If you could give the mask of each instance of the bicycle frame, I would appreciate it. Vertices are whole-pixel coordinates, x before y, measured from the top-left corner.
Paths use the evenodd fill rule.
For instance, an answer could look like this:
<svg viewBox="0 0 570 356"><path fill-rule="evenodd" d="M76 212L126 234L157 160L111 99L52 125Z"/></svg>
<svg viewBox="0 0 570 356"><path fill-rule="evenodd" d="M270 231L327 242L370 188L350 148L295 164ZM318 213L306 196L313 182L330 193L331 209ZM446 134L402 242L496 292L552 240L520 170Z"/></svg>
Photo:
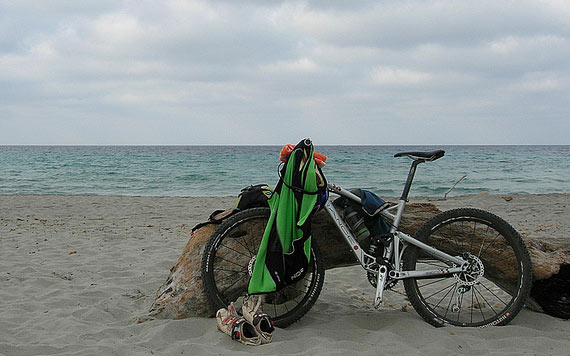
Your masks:
<svg viewBox="0 0 570 356"><path fill-rule="evenodd" d="M386 218L392 222L390 232L393 236L388 247L384 251L382 261L377 261L376 257L369 254L363 250L348 226L344 220L337 211L330 200L326 202L325 209L339 229L343 237L351 247L353 253L361 265L366 271L377 275L377 290L374 306L378 307L382 300L384 286L387 281L386 275L395 280L410 278L434 278L464 271L469 263L459 256L452 256L397 230L406 204L407 191L405 190L397 205L386 209L381 212L382 216ZM414 270L406 271L401 270L401 263L406 244L414 245L431 255L447 263L451 267L429 270L418 271ZM330 192L337 194L360 204L361 200L358 196L336 185L329 183L327 187ZM383 261L390 262L394 268L389 272Z"/></svg>

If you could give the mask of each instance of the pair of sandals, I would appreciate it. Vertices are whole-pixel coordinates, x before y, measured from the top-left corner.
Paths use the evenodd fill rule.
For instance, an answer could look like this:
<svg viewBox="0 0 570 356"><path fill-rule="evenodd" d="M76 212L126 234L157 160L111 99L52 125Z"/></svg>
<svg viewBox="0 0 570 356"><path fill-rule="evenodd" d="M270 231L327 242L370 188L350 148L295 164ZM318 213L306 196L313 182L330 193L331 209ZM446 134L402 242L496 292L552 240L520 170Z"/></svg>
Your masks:
<svg viewBox="0 0 570 356"><path fill-rule="evenodd" d="M243 317L239 315L233 303L230 304L227 309L223 308L218 310L216 314L217 324L217 329L228 335L233 339L247 345L253 345L255 346L271 342L272 334L275 329L271 318L261 310L262 297L256 297L250 296L245 299L242 308Z"/></svg>

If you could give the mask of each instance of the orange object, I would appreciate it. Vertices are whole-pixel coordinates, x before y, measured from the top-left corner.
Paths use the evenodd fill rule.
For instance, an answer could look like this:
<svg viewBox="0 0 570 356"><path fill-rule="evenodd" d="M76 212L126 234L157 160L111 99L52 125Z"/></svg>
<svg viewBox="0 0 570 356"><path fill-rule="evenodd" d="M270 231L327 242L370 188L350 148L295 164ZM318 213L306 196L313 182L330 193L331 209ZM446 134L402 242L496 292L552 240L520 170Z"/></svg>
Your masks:
<svg viewBox="0 0 570 356"><path fill-rule="evenodd" d="M319 153L318 152L314 152L313 154L315 161L319 168L323 168L327 159L327 156Z"/></svg>
<svg viewBox="0 0 570 356"><path fill-rule="evenodd" d="M282 149L280 153L280 159L282 162L286 162L289 156L293 150L295 146L295 145L290 144L286 144Z"/></svg>
<svg viewBox="0 0 570 356"><path fill-rule="evenodd" d="M289 156L295 147L296 146L292 144L288 144L284 146L283 147L280 153L280 159L282 162L286 162ZM328 157L324 155L316 152L313 152L313 156L315 160L315 161L319 168L323 168Z"/></svg>

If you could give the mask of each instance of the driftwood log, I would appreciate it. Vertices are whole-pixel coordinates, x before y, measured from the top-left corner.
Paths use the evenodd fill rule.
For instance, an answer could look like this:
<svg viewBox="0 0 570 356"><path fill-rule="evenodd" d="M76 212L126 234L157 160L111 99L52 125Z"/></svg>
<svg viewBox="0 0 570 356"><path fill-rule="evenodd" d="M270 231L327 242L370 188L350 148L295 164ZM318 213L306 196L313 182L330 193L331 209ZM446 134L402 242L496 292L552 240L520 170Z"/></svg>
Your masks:
<svg viewBox="0 0 570 356"><path fill-rule="evenodd" d="M150 317L179 319L195 316L213 316L214 312L203 290L200 268L203 248L217 225L206 225L201 228L191 237L165 283L159 287L150 310ZM561 318L570 318L570 241L563 239L536 240L528 237L525 241L530 253L533 264L534 281L527 307ZM323 210L313 218L312 233L322 251L326 269L352 265L357 263L350 249L327 214ZM400 230L412 235L423 223L440 212L433 204L426 203L408 204L400 226ZM496 280L508 290L509 288L508 277L502 281L497 273ZM494 274L490 271L492 280Z"/></svg>

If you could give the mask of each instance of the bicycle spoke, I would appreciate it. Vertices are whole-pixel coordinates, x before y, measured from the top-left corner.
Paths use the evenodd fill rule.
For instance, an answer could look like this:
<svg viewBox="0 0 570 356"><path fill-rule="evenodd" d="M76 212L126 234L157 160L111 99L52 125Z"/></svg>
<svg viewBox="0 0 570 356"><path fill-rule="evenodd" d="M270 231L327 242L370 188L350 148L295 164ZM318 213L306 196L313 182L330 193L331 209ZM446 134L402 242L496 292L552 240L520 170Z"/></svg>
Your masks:
<svg viewBox="0 0 570 356"><path fill-rule="evenodd" d="M214 267L214 271L222 271L226 272L241 273L246 273L246 274L249 272L241 270L236 270L228 269L218 268Z"/></svg>
<svg viewBox="0 0 570 356"><path fill-rule="evenodd" d="M443 291L456 285L456 284L455 280L452 284L445 287L441 289L427 297L424 297L424 300L426 300L437 294L441 293ZM445 294L444 297L445 299Z"/></svg>
<svg viewBox="0 0 570 356"><path fill-rule="evenodd" d="M484 243L489 232L490 226L487 226L487 227L484 233L483 234L483 242L482 240L478 255L476 256L480 257L484 244Z"/></svg>
<svg viewBox="0 0 570 356"><path fill-rule="evenodd" d="M474 290L475 289L471 288L471 305L470 318L471 316L470 322L473 323L473 311L474 307L473 303L474 295Z"/></svg>
<svg viewBox="0 0 570 356"><path fill-rule="evenodd" d="M227 246L222 244L220 244L220 247L223 247L227 249L237 253L243 256L244 256L249 259L253 256L251 255L249 255L249 256L241 252Z"/></svg>
<svg viewBox="0 0 570 356"><path fill-rule="evenodd" d="M455 247L456 245L458 250L462 244L457 241L457 236L463 236L465 233L465 225L463 221L461 221L459 226L461 227L461 232L460 234L456 233L453 232L453 228L452 230L451 227L453 223L448 225L447 228L450 232L453 237L453 241L455 242Z"/></svg>
<svg viewBox="0 0 570 356"><path fill-rule="evenodd" d="M235 273L228 274L230 275L222 274L222 276L220 276L220 279L217 279L219 282L224 281L230 278L235 278L233 277L239 273L237 272L233 272Z"/></svg>
<svg viewBox="0 0 570 356"><path fill-rule="evenodd" d="M249 252L253 255L247 244L246 240L245 240L244 236L248 236L249 235L245 232L238 237L234 237L233 240L234 241L243 247ZM240 238L244 241L245 245L240 242Z"/></svg>
<svg viewBox="0 0 570 356"><path fill-rule="evenodd" d="M299 294L299 295L291 300L294 301L298 304L299 303L298 299L302 299L301 300L305 297L304 296L303 294Z"/></svg>
<svg viewBox="0 0 570 356"><path fill-rule="evenodd" d="M479 257L483 248L484 244L487 234L489 228L487 225L487 230L482 234L483 236L483 240L481 241L481 245L479 249L479 251L477 255Z"/></svg>
<svg viewBox="0 0 570 356"><path fill-rule="evenodd" d="M239 278L235 279L236 278L232 275L233 276L227 276L216 281L222 286L224 286L223 285L222 281L224 281L230 278L235 281L233 281L230 285L224 287L223 291L219 291L225 296L225 292L232 287L238 282L242 280L244 278L243 276Z"/></svg>
<svg viewBox="0 0 570 356"><path fill-rule="evenodd" d="M486 320L485 319L485 318L481 304L479 301L478 296L477 298L477 293L475 293L475 297L477 301L477 306L481 313L482 317L482 321ZM474 291L475 291L474 287L473 290Z"/></svg>
<svg viewBox="0 0 570 356"><path fill-rule="evenodd" d="M487 246L483 252L485 252L490 248L488 247L492 246L498 237L502 235L498 232L497 233L497 234L492 240L488 246Z"/></svg>
<svg viewBox="0 0 570 356"><path fill-rule="evenodd" d="M427 302L428 301L424 298L427 304L433 306L433 309L435 309L439 307L439 305L446 297L453 289L454 291L454 285L452 285L448 287L452 287L439 301L438 303L434 305L434 304Z"/></svg>
<svg viewBox="0 0 570 356"><path fill-rule="evenodd" d="M429 285L444 281L445 280L447 280L447 278L443 278L424 284L423 284L420 286L418 283L418 287L424 287L429 286Z"/></svg>
<svg viewBox="0 0 570 356"><path fill-rule="evenodd" d="M303 285L304 288L301 289L296 287L294 288L293 289L297 291L302 293L306 291L308 286L309 285Z"/></svg>
<svg viewBox="0 0 570 356"><path fill-rule="evenodd" d="M496 298L504 304L506 305L504 306L509 305L505 302L492 291L488 288L481 282L478 283L482 286L490 293Z"/></svg>
<svg viewBox="0 0 570 356"><path fill-rule="evenodd" d="M501 261L505 259L505 255L508 254L514 254L514 251L511 249L504 249L503 251L499 252L499 253L492 261L496 262Z"/></svg>
<svg viewBox="0 0 570 356"><path fill-rule="evenodd" d="M499 315L498 314L494 309L492 306L487 300L481 292L482 291L480 291L475 288L474 288L476 293L478 292L481 297L487 304L490 308L495 314L495 315ZM475 287L474 285L473 287Z"/></svg>
<svg viewBox="0 0 570 356"><path fill-rule="evenodd" d="M216 256L217 259L221 259L222 260L233 264L238 266L242 268L246 268L246 265L241 265L237 263L226 259L220 256Z"/></svg>
<svg viewBox="0 0 570 356"><path fill-rule="evenodd" d="M454 294L455 296L455 292L457 289L457 285L455 285L453 289L453 291L448 304L446 311L444 315L444 317L446 317L450 307L453 300Z"/></svg>
<svg viewBox="0 0 570 356"><path fill-rule="evenodd" d="M245 245L248 251L252 256L257 254L253 252L252 251L252 250L256 250L255 248L251 249L250 248L248 242L245 238L245 236L252 236L251 231L247 231L249 232L245 235L242 235L242 238Z"/></svg>
<svg viewBox="0 0 570 356"><path fill-rule="evenodd" d="M245 277L243 276L237 279L232 283L224 289L222 293L224 293L230 289L232 287L238 282L242 280Z"/></svg>
<svg viewBox="0 0 570 356"><path fill-rule="evenodd" d="M475 237L476 228L476 224L478 223L474 222L474 225L472 235L470 249L469 251L472 252L473 250L473 245Z"/></svg>
<svg viewBox="0 0 570 356"><path fill-rule="evenodd" d="M446 235L451 236L455 244L455 247L456 245L458 249L460 245L461 245L457 239L457 233L453 233L455 232L451 229L451 226L453 226L453 224L450 224L445 227L448 231L448 233L444 235ZM442 246L444 241L443 238L440 242L440 246ZM463 232L463 222L461 222L461 228Z"/></svg>

